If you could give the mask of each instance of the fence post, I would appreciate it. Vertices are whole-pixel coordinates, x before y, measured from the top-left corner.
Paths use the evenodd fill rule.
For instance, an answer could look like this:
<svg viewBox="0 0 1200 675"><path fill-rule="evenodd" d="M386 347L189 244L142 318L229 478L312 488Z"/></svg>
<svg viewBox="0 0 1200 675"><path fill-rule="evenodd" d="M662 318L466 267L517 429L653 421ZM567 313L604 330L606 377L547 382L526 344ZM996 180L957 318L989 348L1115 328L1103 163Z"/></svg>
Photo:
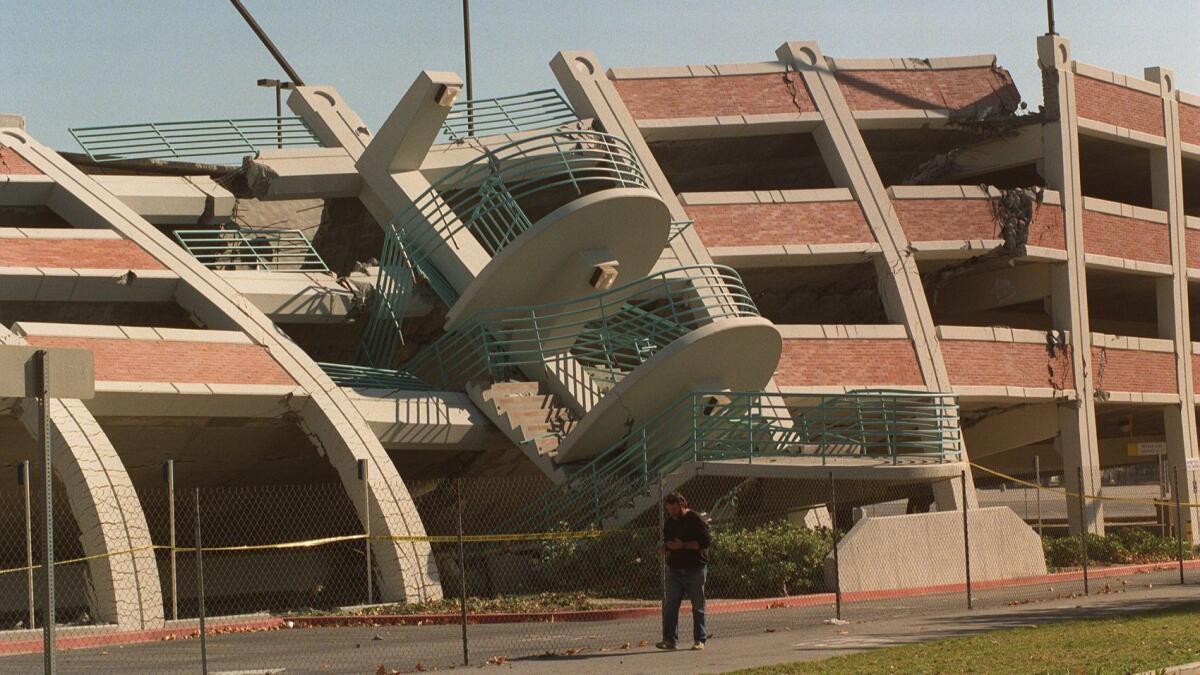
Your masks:
<svg viewBox="0 0 1200 675"><path fill-rule="evenodd" d="M1078 489L1078 502L1080 518L1080 526L1081 530L1080 534L1084 590L1085 596L1089 595L1089 576L1087 542L1087 537L1088 531L1086 517L1086 513L1085 490L1082 466L1077 467Z"/></svg>
<svg viewBox="0 0 1200 675"><path fill-rule="evenodd" d="M203 568L201 526L200 490L197 486L194 490L195 550L195 559L198 605L200 645L201 653L201 675L207 675L208 671L207 666L206 617Z"/></svg>
<svg viewBox="0 0 1200 675"><path fill-rule="evenodd" d="M1041 494L1042 484L1040 476L1040 455L1034 455L1034 462L1035 481L1037 486L1036 494L1037 529L1039 537L1043 537L1043 527L1041 503Z"/></svg>
<svg viewBox="0 0 1200 675"><path fill-rule="evenodd" d="M41 350L35 352L35 365L39 426L38 440L43 454L44 508L45 523L44 540L44 600L45 606L43 622L44 674L49 675L56 673L56 619L53 502L52 443L50 429L49 409L50 405L49 358L48 352Z"/></svg>
<svg viewBox="0 0 1200 675"><path fill-rule="evenodd" d="M24 460L18 466L18 483L23 486L26 544L26 572L27 594L28 622L27 628L31 629L35 628L36 613L33 566L33 552L32 511L30 461Z"/></svg>
<svg viewBox="0 0 1200 675"><path fill-rule="evenodd" d="M366 597L368 606L373 603L373 581L371 551L371 539L370 506L369 495L370 491L368 479L368 465L365 459L357 460L358 477L362 486L364 537L365 574L366 584Z"/></svg>
<svg viewBox="0 0 1200 675"><path fill-rule="evenodd" d="M964 543L965 575L968 609L973 609L970 554L967 483L967 473L964 469L960 474L962 497L963 529Z"/></svg>
<svg viewBox="0 0 1200 675"><path fill-rule="evenodd" d="M469 652L467 622L468 615L467 604L467 571L463 531L463 512L462 481L461 477L455 477L455 486L457 521L456 528L460 570L460 619L462 636L463 666L469 665Z"/></svg>
<svg viewBox="0 0 1200 675"><path fill-rule="evenodd" d="M665 521L664 502L665 498L663 477L660 475L657 482L658 486L658 501L656 506L658 517L658 529L657 538L660 545L666 543L663 539L664 535ZM666 556L660 556L660 599L665 600L666 586Z"/></svg>
<svg viewBox="0 0 1200 675"><path fill-rule="evenodd" d="M839 555L838 551L839 537L837 526L836 517L838 507L837 503L836 482L832 470L829 474L830 488L830 518L833 555L835 606L835 617L840 621L842 617L842 595L840 585Z"/></svg>
<svg viewBox="0 0 1200 675"><path fill-rule="evenodd" d="M164 476L167 486L169 538L169 564L171 603L171 620L178 620L177 558L175 480L175 473L174 460L169 459L163 464Z"/></svg>
<svg viewBox="0 0 1200 675"><path fill-rule="evenodd" d="M1172 468L1172 477L1174 498L1176 510L1176 520L1177 550L1179 567L1180 583L1181 585L1185 584L1184 565L1184 524L1182 519L1181 496L1181 492L1179 483L1178 466Z"/></svg>

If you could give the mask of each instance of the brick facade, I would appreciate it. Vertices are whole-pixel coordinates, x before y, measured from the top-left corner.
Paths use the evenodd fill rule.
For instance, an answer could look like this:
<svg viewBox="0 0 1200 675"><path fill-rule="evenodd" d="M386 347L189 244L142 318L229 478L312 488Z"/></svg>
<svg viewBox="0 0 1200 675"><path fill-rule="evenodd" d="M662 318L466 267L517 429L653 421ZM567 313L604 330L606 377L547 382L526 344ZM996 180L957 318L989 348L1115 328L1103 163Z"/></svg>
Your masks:
<svg viewBox="0 0 1200 675"><path fill-rule="evenodd" d="M955 386L1007 386L1067 390L1075 388L1069 347L1057 347L1052 355L1046 344L966 340L943 340L940 345L951 382Z"/></svg>
<svg viewBox="0 0 1200 675"><path fill-rule="evenodd" d="M1106 348L1093 346L1091 368L1097 391L1141 392L1146 393L1176 393L1177 389L1174 353L1167 352L1156 352Z"/></svg>
<svg viewBox="0 0 1200 675"><path fill-rule="evenodd" d="M990 199L894 199L893 204L908 238L913 241L933 241L1001 238L1000 229L993 216ZM1065 232L1062 207L1054 204L1043 204L1038 206L1029 232L1028 245L1060 249L1065 249Z"/></svg>
<svg viewBox="0 0 1200 675"><path fill-rule="evenodd" d="M96 380L166 382L177 383L295 385L294 381L269 354L264 347L246 344L49 336L26 336L26 341L32 346L84 348L93 351Z"/></svg>
<svg viewBox="0 0 1200 675"><path fill-rule="evenodd" d="M631 115L636 119L653 119L809 112L815 112L815 107L801 79L794 73L780 72L750 75L639 79L616 79L614 84Z"/></svg>
<svg viewBox="0 0 1200 675"><path fill-rule="evenodd" d="M1187 266L1190 268L1200 268L1200 231L1188 228L1185 231L1185 240L1187 255Z"/></svg>
<svg viewBox="0 0 1200 675"><path fill-rule="evenodd" d="M19 155L16 151L6 147L0 147L0 175L6 174L13 175L42 175L42 172Z"/></svg>
<svg viewBox="0 0 1200 675"><path fill-rule="evenodd" d="M1163 102L1160 97L1084 76L1075 76L1076 113L1080 117L1159 136L1164 136Z"/></svg>
<svg viewBox="0 0 1200 675"><path fill-rule="evenodd" d="M1168 225L1091 210L1084 210L1083 214L1084 252L1170 265L1170 235Z"/></svg>
<svg viewBox="0 0 1200 675"><path fill-rule="evenodd" d="M1200 145L1200 107L1180 103L1178 107L1179 114L1180 137L1183 142Z"/></svg>
<svg viewBox="0 0 1200 675"><path fill-rule="evenodd" d="M156 270L165 269L163 265L132 241L120 239L34 239L0 238L0 266L88 269L111 269Z"/></svg>
<svg viewBox="0 0 1200 675"><path fill-rule="evenodd" d="M956 111L971 108L991 107L1014 111L1020 101L1020 96L1008 72L1001 68L979 67L973 68L926 70L854 70L836 71L835 76L851 110L890 110L911 109Z"/></svg>
<svg viewBox="0 0 1200 675"><path fill-rule="evenodd" d="M876 386L921 385L923 381L912 342L905 339L785 339L775 382L782 386Z"/></svg>
<svg viewBox="0 0 1200 675"><path fill-rule="evenodd" d="M875 241L859 204L855 201L812 202L694 205L686 206L689 217L695 221L694 228L700 235L706 246L751 246L756 245L870 243Z"/></svg>

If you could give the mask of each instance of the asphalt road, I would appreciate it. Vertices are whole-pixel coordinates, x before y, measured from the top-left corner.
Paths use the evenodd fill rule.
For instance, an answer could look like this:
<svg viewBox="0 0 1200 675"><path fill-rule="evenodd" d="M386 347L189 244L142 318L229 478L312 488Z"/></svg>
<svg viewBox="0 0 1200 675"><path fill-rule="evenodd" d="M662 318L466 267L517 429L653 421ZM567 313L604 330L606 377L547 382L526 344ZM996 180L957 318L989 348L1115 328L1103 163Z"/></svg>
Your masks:
<svg viewBox="0 0 1200 675"><path fill-rule="evenodd" d="M1157 603L1200 598L1200 571L1189 571L1190 586L1178 586L1178 572L1171 570L1092 581L1093 597L1083 599L1081 582L986 590L975 593L975 611L965 612L965 593L959 593L845 604L843 617L853 622L847 626L825 624L833 615L833 607L783 608L711 616L709 625L714 635L705 653L658 653L651 647L659 634L658 618L596 622L469 625L471 666L493 664L523 672L607 672L617 667L624 672L700 672L827 656L907 641L1062 618L1073 612L1138 608ZM297 629L209 637L209 673L375 673L382 664L387 672L462 667L461 626L409 626L405 627ZM59 673L198 673L200 641L189 639L63 652L58 657ZM40 655L0 657L0 673L39 673ZM690 630L690 619L681 620L681 634Z"/></svg>

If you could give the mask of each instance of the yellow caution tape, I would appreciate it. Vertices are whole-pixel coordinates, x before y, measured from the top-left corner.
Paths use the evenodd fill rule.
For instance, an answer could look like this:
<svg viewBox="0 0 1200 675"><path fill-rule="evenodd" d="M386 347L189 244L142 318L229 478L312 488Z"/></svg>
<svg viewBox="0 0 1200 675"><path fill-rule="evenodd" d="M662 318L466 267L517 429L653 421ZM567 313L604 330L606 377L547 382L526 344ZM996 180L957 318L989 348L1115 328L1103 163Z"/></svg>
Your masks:
<svg viewBox="0 0 1200 675"><path fill-rule="evenodd" d="M378 541L433 543L454 543L459 540L457 536L368 536L364 534L354 534L280 543L211 547L201 547L202 553L239 552L309 548L344 542L368 540ZM465 535L461 538L464 543L537 541L595 538L603 533L598 530L586 530L484 535ZM148 545L139 547L56 561L55 567L154 550L173 550L168 545ZM0 570L0 576L8 574L40 569L42 564ZM176 547L174 551L178 553L195 553L195 547Z"/></svg>
<svg viewBox="0 0 1200 675"><path fill-rule="evenodd" d="M1079 493L1069 491L1065 488L1052 488L1035 484L976 464L972 462L969 466L1002 479L1039 490L1043 490L1069 497L1080 498ZM1152 499L1129 497L1094 495L1086 494L1081 495L1086 499L1101 501L1108 501L1172 507L1176 505L1174 501L1163 499ZM1200 503L1181 502L1178 507L1185 508L1200 507Z"/></svg>

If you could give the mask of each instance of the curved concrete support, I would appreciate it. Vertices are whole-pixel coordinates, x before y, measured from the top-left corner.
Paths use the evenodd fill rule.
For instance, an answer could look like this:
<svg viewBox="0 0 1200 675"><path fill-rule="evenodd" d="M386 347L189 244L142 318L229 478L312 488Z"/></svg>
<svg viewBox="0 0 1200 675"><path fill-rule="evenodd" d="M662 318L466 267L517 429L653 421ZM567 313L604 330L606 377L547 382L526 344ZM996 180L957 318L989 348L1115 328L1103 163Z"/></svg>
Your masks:
<svg viewBox="0 0 1200 675"><path fill-rule="evenodd" d="M720 319L695 330L672 342L622 379L564 439L557 451L557 462L575 462L591 458L610 447L635 428L691 392L701 390L760 391L772 377L782 350L782 339L778 330L770 321L757 317ZM742 358L729 360L728 354L738 353Z"/></svg>
<svg viewBox="0 0 1200 675"><path fill-rule="evenodd" d="M57 183L50 198L56 211L75 221L109 227L134 242L180 277L176 300L211 328L244 331L254 343L262 345L309 397L297 411L300 425L310 433L319 451L335 468L362 518L369 508L372 534L377 537L372 547L379 574L381 599L417 601L441 598L441 588L430 544L404 538L425 536L424 529L413 501L389 456L348 397L299 346L283 335L263 313L220 276L207 269L95 181L48 148L16 130L6 129L0 136L0 145L7 145ZM361 484L357 476L357 462L364 459L368 466L369 504L363 504Z"/></svg>
<svg viewBox="0 0 1200 675"><path fill-rule="evenodd" d="M52 400L50 406L51 447L55 473L65 490L71 511L79 527L84 556L99 556L87 562L95 599L95 619L131 629L159 628L164 622L163 602L155 554L143 509L123 464L103 431L82 402L75 400ZM32 398L24 401L21 421L32 436L37 437L39 423L36 403Z"/></svg>
<svg viewBox="0 0 1200 675"><path fill-rule="evenodd" d="M450 330L482 309L543 304L585 296L598 290L591 282L597 264L610 261L617 261L619 276L612 281L617 285L647 276L660 255L669 235L671 217L667 206L655 192L641 188L613 188L589 194L573 200L542 218L503 249L480 271L447 314L446 329Z"/></svg>

